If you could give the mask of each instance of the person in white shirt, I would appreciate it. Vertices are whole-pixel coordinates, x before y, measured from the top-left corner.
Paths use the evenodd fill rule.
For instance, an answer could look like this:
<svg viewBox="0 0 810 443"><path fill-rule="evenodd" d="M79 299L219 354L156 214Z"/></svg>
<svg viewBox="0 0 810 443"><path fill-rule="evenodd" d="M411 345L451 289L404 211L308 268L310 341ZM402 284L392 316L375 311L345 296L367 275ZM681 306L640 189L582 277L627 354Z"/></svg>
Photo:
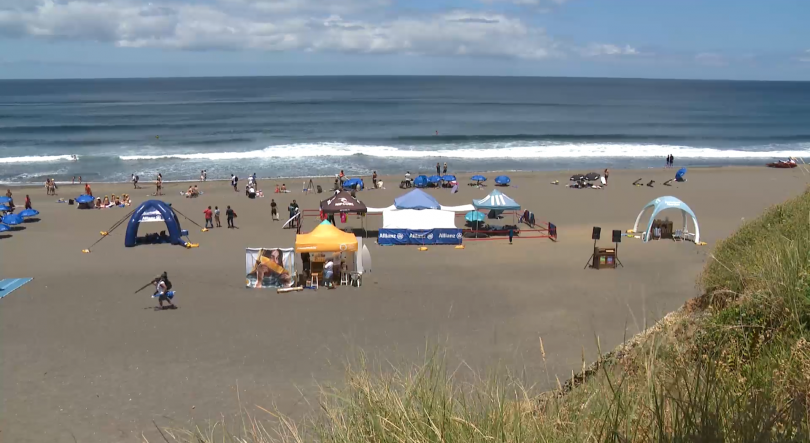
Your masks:
<svg viewBox="0 0 810 443"><path fill-rule="evenodd" d="M324 265L324 285L326 286L330 286L333 275L333 262L330 258Z"/></svg>
<svg viewBox="0 0 810 443"><path fill-rule="evenodd" d="M175 305L171 302L172 295L169 294L169 287L167 283L168 280L166 271L161 276L154 279L155 288L155 292L152 298L157 297L159 302L160 308L164 309L163 303L164 301L168 303L168 309L174 309Z"/></svg>

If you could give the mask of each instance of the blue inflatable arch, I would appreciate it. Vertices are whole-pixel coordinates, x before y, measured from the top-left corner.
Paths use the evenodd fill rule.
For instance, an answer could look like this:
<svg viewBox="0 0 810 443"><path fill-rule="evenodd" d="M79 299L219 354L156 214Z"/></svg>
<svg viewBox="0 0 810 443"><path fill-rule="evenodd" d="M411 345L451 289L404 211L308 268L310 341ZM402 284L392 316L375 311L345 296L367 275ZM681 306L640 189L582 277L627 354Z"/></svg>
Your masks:
<svg viewBox="0 0 810 443"><path fill-rule="evenodd" d="M182 233L180 225L171 207L162 201L156 200L148 200L140 205L133 213L128 223L125 239L125 247L133 247L137 245L138 231L140 223L164 222L167 228L167 233L172 244L181 245L187 244L182 238Z"/></svg>
<svg viewBox="0 0 810 443"><path fill-rule="evenodd" d="M644 242L648 241L650 237L649 233L656 216L659 212L668 209L677 209L683 212L683 221L684 225L683 230L687 232L687 215L692 217L695 229L695 243L700 243L700 235L698 222L694 213L688 205L675 197L671 196L663 196L652 201L646 205L639 214L634 225L633 231L638 232L638 225L645 211L649 208L654 208L649 220L645 231Z"/></svg>

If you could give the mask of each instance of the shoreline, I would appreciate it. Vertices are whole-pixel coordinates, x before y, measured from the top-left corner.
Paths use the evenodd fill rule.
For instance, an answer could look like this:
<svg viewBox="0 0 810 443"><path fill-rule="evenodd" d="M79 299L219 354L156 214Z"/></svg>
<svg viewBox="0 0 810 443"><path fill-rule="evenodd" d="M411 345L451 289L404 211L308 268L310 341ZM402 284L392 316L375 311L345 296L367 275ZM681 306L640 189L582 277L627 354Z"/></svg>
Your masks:
<svg viewBox="0 0 810 443"><path fill-rule="evenodd" d="M759 170L768 169L767 166L739 165L733 165L717 166L710 165L706 166L681 166L669 168L659 167L637 168L608 168L612 171L633 172L647 172L671 169L673 173L682 167L704 171L714 169L720 170L739 169ZM480 171L447 172L451 175L500 174L539 174L546 175L564 173L584 173L589 172L593 169L580 169L532 170L502 170ZM301 176L257 177L258 181L279 180L334 179L335 175L305 175ZM225 177L215 179L209 179L204 182L197 179L163 180L164 184L218 183L231 181ZM6 187L18 189L33 188L39 188L45 186L41 183L16 183L0 182L0 187ZM81 185L88 184L95 185L131 185L132 181L82 181ZM144 189L148 186L154 186L154 180L139 180L140 189ZM398 176L387 174L377 175L382 179L390 180L404 177L404 173ZM347 175L348 178L356 178L371 179L372 174ZM65 181L55 181L58 186L72 186L81 184ZM436 175L432 173L411 173L412 178L422 175ZM800 163L796 169L799 169L808 164ZM240 185L247 178L240 178ZM602 169L594 172L602 173Z"/></svg>

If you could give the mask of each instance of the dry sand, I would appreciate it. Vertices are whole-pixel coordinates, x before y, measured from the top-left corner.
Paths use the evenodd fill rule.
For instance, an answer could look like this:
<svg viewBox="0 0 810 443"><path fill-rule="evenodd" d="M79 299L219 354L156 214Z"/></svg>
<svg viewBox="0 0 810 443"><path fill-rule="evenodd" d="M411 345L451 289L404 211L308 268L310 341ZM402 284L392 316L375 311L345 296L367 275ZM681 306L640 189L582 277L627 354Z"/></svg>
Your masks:
<svg viewBox="0 0 810 443"><path fill-rule="evenodd" d="M285 180L292 193L250 200L223 182L202 184L203 197L189 200L178 195L187 185L169 183L165 200L200 223L206 205L234 206L239 230L217 229L205 233L181 219L200 248L189 250L171 245L123 247L125 225L94 247L91 254L80 253L128 211L124 209L78 210L44 195L43 189L14 189L18 203L29 192L43 219L0 241L1 277L35 277L33 281L0 301L0 442L103 442L159 440L151 420L168 427L237 413L237 384L243 406L255 413L257 404L295 414L306 408L297 388L311 393L315 382L340 382L344 362L360 348L375 357L407 362L417 359L427 343L445 343L454 357L481 371L501 366L524 371L529 382L546 383L537 337L543 336L552 383L556 374L563 378L580 365L581 348L590 361L596 354L596 336L608 350L696 295L696 279L715 243L769 206L802 192L809 178L798 169L725 168L689 170L687 183L661 186L674 170L613 171L605 190L574 190L563 187L571 173L512 173L512 186L504 191L539 217L558 224L559 242L536 240L469 242L464 250L438 246L421 253L414 247L381 247L369 242L375 266L362 287L286 294L244 288L244 247L292 247L295 233L270 220L270 198L276 198L283 215L290 200L296 198L303 209L314 209L325 195L301 194L301 180ZM602 245L608 245L610 229L629 230L643 205L662 195L677 195L696 211L707 246L663 241L642 244L640 240L625 240L619 248L624 269L600 271L582 269L591 252L591 226L603 227ZM133 291L166 269L178 292L178 311L156 311L148 290L133 296ZM368 206L388 206L402 191L396 187L400 177L386 179L386 189L359 193ZM492 190L462 186L458 195L445 190L430 190L443 205L466 204ZM131 185L94 184L95 195L130 193ZM58 190L62 198L79 196L82 187L65 185ZM630 186L638 177L658 182L654 188ZM131 192L136 204L146 200L151 188ZM277 180L259 180L262 188L271 191ZM382 219L369 217L371 228L378 227ZM332 180L315 180L327 189ZM317 223L309 218L305 231Z"/></svg>

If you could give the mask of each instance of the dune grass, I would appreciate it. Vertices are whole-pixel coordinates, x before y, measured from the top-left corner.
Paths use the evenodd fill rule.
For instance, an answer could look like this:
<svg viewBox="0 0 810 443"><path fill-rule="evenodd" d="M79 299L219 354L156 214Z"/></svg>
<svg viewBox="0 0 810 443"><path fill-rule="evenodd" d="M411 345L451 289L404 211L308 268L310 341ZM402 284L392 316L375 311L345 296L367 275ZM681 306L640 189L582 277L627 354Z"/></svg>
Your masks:
<svg viewBox="0 0 810 443"><path fill-rule="evenodd" d="M309 417L297 423L274 410L244 410L238 423L213 423L204 428L165 431L175 441L200 443L227 442L419 443L436 442L763 442L810 441L810 238L810 192L771 209L717 246L701 277L704 294L631 343L605 355L578 374L552 392L540 392L506 372L479 377L468 368L448 368L447 359L440 350L429 351L421 364L404 368L376 365L361 357L354 366L347 367L345 384L336 388L322 387Z"/></svg>

